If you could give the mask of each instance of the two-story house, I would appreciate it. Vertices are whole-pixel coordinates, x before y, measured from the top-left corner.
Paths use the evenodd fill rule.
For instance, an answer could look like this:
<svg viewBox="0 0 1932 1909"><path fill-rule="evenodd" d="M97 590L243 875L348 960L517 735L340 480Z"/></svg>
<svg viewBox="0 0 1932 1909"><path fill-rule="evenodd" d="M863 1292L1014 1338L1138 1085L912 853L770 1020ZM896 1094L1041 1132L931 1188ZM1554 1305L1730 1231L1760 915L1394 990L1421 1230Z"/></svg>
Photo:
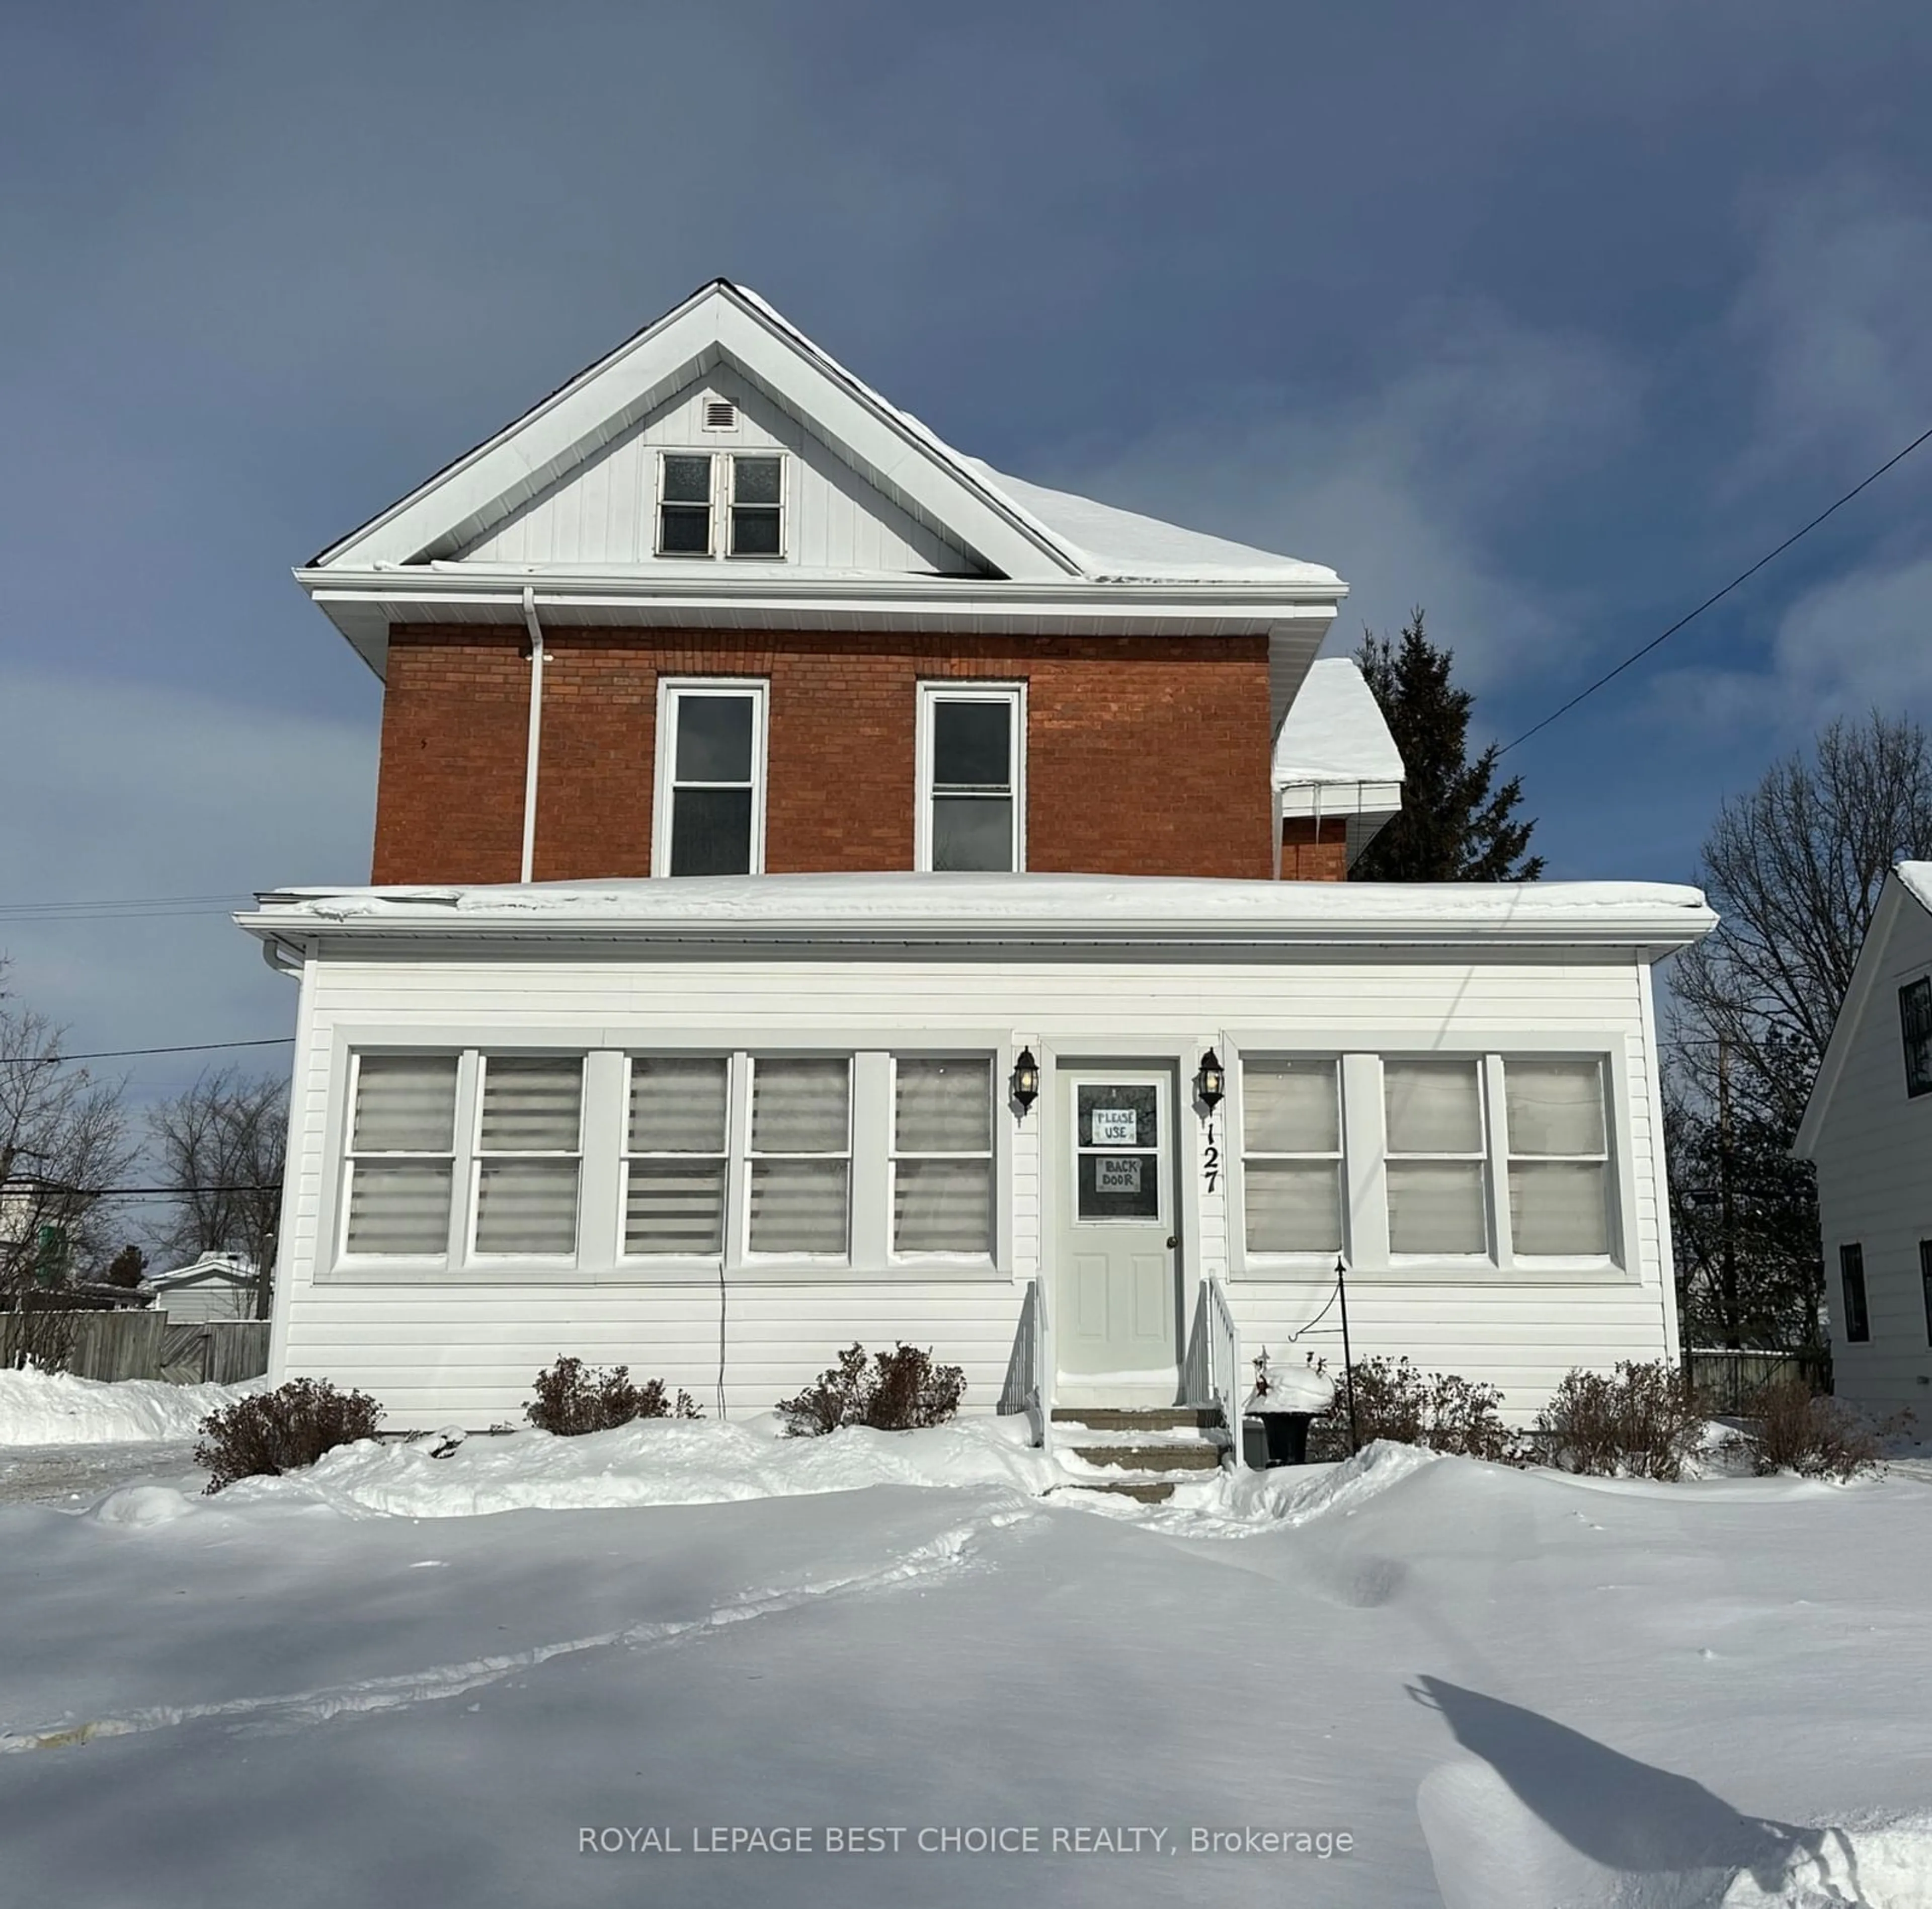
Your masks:
<svg viewBox="0 0 1932 1909"><path fill-rule="evenodd" d="M322 1374L375 1391L404 1427L514 1419L536 1370L563 1352L632 1364L735 1412L767 1409L854 1341L917 1343L966 1370L968 1409L1225 1404L1246 1349L1333 1346L1334 1267L1346 1256L1355 1346L1492 1381L1528 1413L1567 1370L1675 1347L1650 968L1712 925L1696 891L1632 884L1389 887L1344 880L1350 860L1401 802L1402 764L1354 665L1314 659L1346 592L1335 572L1008 478L941 443L740 287L716 281L297 572L303 587L386 684L373 888L268 893L242 923L300 986L289 1181L275 1304L274 1374Z"/></svg>
<svg viewBox="0 0 1932 1909"><path fill-rule="evenodd" d="M1796 1137L1794 1151L1814 1163L1828 1288L1834 1394L1879 1415L1909 1409L1922 1419L1932 1408L1932 862L1901 862L1887 876Z"/></svg>

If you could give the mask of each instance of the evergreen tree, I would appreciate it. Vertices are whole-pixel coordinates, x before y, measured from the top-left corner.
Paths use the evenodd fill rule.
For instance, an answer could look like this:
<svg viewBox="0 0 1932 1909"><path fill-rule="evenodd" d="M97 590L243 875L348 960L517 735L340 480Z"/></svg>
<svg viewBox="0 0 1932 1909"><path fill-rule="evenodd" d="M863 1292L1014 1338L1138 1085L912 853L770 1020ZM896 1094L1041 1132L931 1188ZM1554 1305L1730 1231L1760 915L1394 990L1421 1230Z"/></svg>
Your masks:
<svg viewBox="0 0 1932 1909"><path fill-rule="evenodd" d="M1418 607L1396 641L1366 631L1356 659L1388 723L1406 771L1401 812L1381 830L1351 872L1354 878L1388 881L1529 881L1541 875L1544 858L1526 854L1535 821L1514 816L1522 794L1520 777L1492 788L1499 749L1494 743L1470 761L1467 734L1474 696L1451 686L1452 650L1433 646L1425 635L1424 610Z"/></svg>

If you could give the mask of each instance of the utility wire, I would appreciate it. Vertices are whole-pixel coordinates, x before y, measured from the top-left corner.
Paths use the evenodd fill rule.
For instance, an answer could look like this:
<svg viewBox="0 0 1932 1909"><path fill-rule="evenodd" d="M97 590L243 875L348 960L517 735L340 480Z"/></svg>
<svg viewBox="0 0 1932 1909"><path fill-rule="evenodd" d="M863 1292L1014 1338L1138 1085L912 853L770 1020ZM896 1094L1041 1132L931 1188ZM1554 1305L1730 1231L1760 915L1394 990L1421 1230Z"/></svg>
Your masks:
<svg viewBox="0 0 1932 1909"><path fill-rule="evenodd" d="M1932 438L1930 427L1806 524L1677 621L1498 751L1503 755L1545 729L1658 647L1811 532Z"/></svg>
<svg viewBox="0 0 1932 1909"><path fill-rule="evenodd" d="M272 1037L210 1043L146 1047L123 1050L100 1050L71 1054L60 1053L36 1056L0 1057L0 1064L34 1066L57 1066L76 1061L112 1058L127 1058L241 1049L292 1043L295 1037Z"/></svg>

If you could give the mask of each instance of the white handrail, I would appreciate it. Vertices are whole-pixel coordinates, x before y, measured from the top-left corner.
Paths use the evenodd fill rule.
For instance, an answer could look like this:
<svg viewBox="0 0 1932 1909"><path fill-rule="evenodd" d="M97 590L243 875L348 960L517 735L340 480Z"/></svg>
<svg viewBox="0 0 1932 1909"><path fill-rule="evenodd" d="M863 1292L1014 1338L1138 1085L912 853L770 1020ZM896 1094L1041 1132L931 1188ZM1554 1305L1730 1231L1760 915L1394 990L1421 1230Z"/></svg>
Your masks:
<svg viewBox="0 0 1932 1909"><path fill-rule="evenodd" d="M1034 1445L1048 1449L1051 1432L1050 1394L1053 1352L1045 1280L1035 1276L1028 1280L1013 1348L997 1409L1003 1415L1024 1411L1028 1416Z"/></svg>
<svg viewBox="0 0 1932 1909"><path fill-rule="evenodd" d="M1202 1301L1205 1321L1210 1401L1220 1407L1229 1439L1230 1462L1235 1470L1242 1468L1241 1353L1240 1337L1222 1280L1211 1274L1203 1280Z"/></svg>

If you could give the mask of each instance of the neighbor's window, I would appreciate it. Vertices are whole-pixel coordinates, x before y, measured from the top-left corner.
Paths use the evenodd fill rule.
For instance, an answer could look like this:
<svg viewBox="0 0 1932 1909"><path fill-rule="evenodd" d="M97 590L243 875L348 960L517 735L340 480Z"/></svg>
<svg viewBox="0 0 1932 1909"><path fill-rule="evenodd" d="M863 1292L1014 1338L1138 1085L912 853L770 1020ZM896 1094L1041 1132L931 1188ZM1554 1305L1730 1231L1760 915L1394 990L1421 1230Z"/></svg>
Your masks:
<svg viewBox="0 0 1932 1909"><path fill-rule="evenodd" d="M630 1059L625 1190L625 1251L628 1254L716 1256L723 1250L728 1182L729 1061L723 1056L639 1055Z"/></svg>
<svg viewBox="0 0 1932 1909"><path fill-rule="evenodd" d="M1520 1256L1605 1255L1610 1251L1609 1159L1603 1067L1600 1061L1508 1056L1503 1062L1509 1154L1508 1172L1513 1249Z"/></svg>
<svg viewBox="0 0 1932 1909"><path fill-rule="evenodd" d="M361 1053L355 1058L343 1250L352 1255L443 1256L447 1253L454 1180L454 1146L458 1057L456 1054Z"/></svg>
<svg viewBox="0 0 1932 1909"><path fill-rule="evenodd" d="M848 1058L758 1057L752 1061L747 1244L752 1253L844 1258L848 1250L850 1163L850 1063Z"/></svg>
<svg viewBox="0 0 1932 1909"><path fill-rule="evenodd" d="M1932 1345L1932 1241L1921 1241L1918 1248L1928 1345Z"/></svg>
<svg viewBox="0 0 1932 1909"><path fill-rule="evenodd" d="M758 872L762 864L765 689L763 683L667 684L662 698L658 750L658 812L653 868L672 876L740 875Z"/></svg>
<svg viewBox="0 0 1932 1909"><path fill-rule="evenodd" d="M712 553L712 456L707 453L666 453L661 459L658 550L661 554L708 557Z"/></svg>
<svg viewBox="0 0 1932 1909"><path fill-rule="evenodd" d="M584 1058L490 1055L483 1058L478 1136L474 1248L478 1254L568 1256L577 1250Z"/></svg>
<svg viewBox="0 0 1932 1909"><path fill-rule="evenodd" d="M729 458L730 473L730 554L734 557L777 557L782 554L782 460L778 456L736 455Z"/></svg>
<svg viewBox="0 0 1932 1909"><path fill-rule="evenodd" d="M1393 1253L1475 1255L1489 1248L1484 1196L1485 1140L1479 1059L1388 1060L1384 1065L1389 1242Z"/></svg>
<svg viewBox="0 0 1932 1909"><path fill-rule="evenodd" d="M1862 1244L1847 1244L1840 1247L1841 1283L1845 1310L1845 1336L1849 1343L1868 1343L1870 1334Z"/></svg>
<svg viewBox="0 0 1932 1909"><path fill-rule="evenodd" d="M894 1253L990 1256L993 1250L992 1066L988 1058L900 1057L895 1061L892 1138L892 1238Z"/></svg>
<svg viewBox="0 0 1932 1909"><path fill-rule="evenodd" d="M1913 1098L1932 1091L1932 977L1921 977L1900 988L1899 995L1901 1029L1908 1096Z"/></svg>
<svg viewBox="0 0 1932 1909"><path fill-rule="evenodd" d="M1024 836L1022 782L1024 701L1019 686L921 687L917 866L932 871L1014 872L1023 867Z"/></svg>
<svg viewBox="0 0 1932 1909"><path fill-rule="evenodd" d="M1339 1253L1342 1247L1342 1155L1338 1063L1335 1059L1245 1058L1241 1070L1243 1168L1246 1244L1249 1253Z"/></svg>

